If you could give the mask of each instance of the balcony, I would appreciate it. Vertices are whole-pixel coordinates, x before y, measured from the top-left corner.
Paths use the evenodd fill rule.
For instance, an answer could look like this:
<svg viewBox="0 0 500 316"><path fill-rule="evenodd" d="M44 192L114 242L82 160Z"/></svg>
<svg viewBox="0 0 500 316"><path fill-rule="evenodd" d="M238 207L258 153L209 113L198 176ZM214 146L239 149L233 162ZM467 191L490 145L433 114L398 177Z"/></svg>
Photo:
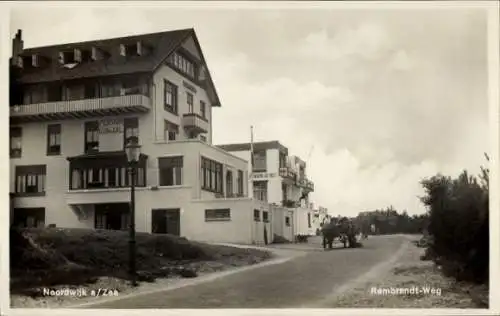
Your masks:
<svg viewBox="0 0 500 316"><path fill-rule="evenodd" d="M194 113L188 113L183 115L182 122L184 128L189 132L195 134L192 136L196 136L198 134L203 133L207 133L209 130L209 124L207 120L199 115Z"/></svg>
<svg viewBox="0 0 500 316"><path fill-rule="evenodd" d="M295 201L289 200L283 200L281 203L282 206L288 208L294 208L299 207L299 203Z"/></svg>
<svg viewBox="0 0 500 316"><path fill-rule="evenodd" d="M313 192L314 190L314 183L310 180L304 177L297 179L296 185L302 188L307 192Z"/></svg>
<svg viewBox="0 0 500 316"><path fill-rule="evenodd" d="M306 180L306 182L304 188L306 191L310 192L314 192L314 182L310 181L311 180Z"/></svg>
<svg viewBox="0 0 500 316"><path fill-rule="evenodd" d="M129 113L143 113L150 110L150 99L146 96L138 94L134 95L130 95L101 98L86 99L70 101L63 101L51 102L23 105L17 105L10 108L10 118L16 122L34 122L56 120L77 119Z"/></svg>

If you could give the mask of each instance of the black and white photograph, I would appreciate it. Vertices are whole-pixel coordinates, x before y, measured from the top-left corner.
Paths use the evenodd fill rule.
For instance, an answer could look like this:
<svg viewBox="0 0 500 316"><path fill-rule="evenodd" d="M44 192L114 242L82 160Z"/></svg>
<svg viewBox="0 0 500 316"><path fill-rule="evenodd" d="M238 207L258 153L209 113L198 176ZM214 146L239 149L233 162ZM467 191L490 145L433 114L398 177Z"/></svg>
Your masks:
<svg viewBox="0 0 500 316"><path fill-rule="evenodd" d="M498 93L498 55L498 1L479 1L471 3L394 1L380 5L360 1L152 2L21 2L1 4L10 20L1 23L3 40L2 60L9 100L9 167L3 176L9 179L9 211L2 220L10 234L4 245L8 287L7 310L50 315L50 309L101 314L111 310L232 309L345 309L397 309L407 315L411 309L450 309L493 311L493 276L498 277L499 264L490 257L490 249L498 249L498 197L489 195L490 182L498 193L497 173L498 129Z"/></svg>

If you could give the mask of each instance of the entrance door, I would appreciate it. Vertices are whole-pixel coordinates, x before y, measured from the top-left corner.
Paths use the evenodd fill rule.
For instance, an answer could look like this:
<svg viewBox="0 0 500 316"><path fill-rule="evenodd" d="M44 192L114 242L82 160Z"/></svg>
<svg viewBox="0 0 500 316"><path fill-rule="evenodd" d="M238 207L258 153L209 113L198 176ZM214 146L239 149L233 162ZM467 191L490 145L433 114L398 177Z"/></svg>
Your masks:
<svg viewBox="0 0 500 316"><path fill-rule="evenodd" d="M168 234L178 236L180 236L180 209L152 209L152 233L163 234Z"/></svg>
<svg viewBox="0 0 500 316"><path fill-rule="evenodd" d="M128 229L130 212L130 203L108 203L106 204L96 204L94 209L95 211L95 216L94 220L96 229L123 230Z"/></svg>

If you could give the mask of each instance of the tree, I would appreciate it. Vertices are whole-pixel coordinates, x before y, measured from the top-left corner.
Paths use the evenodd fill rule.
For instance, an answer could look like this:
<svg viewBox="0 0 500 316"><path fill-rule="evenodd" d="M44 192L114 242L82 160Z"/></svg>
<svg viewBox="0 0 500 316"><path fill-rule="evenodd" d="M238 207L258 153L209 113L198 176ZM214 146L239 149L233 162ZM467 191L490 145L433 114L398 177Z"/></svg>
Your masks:
<svg viewBox="0 0 500 316"><path fill-rule="evenodd" d="M455 179L438 174L430 178L421 181L426 193L421 200L428 209L429 214L428 225L428 231L433 241L430 246L430 250L435 256L436 262L442 264L448 274L452 275L459 279L473 280L479 282L485 282L488 278L489 252L489 169L481 166L481 173L478 177L471 175L465 170Z"/></svg>

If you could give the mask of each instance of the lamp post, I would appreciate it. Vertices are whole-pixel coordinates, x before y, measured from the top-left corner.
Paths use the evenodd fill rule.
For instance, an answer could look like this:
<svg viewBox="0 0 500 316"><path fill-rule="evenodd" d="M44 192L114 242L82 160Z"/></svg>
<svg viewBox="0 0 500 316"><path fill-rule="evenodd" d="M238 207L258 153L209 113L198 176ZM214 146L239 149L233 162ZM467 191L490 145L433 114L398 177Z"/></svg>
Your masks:
<svg viewBox="0 0 500 316"><path fill-rule="evenodd" d="M125 147L125 150L129 166L129 170L131 177L131 189L130 212L129 235L129 273L131 280L133 286L137 286L137 282L136 263L136 242L135 219L135 182L136 170L139 159L141 146L139 145L137 137L131 137Z"/></svg>

